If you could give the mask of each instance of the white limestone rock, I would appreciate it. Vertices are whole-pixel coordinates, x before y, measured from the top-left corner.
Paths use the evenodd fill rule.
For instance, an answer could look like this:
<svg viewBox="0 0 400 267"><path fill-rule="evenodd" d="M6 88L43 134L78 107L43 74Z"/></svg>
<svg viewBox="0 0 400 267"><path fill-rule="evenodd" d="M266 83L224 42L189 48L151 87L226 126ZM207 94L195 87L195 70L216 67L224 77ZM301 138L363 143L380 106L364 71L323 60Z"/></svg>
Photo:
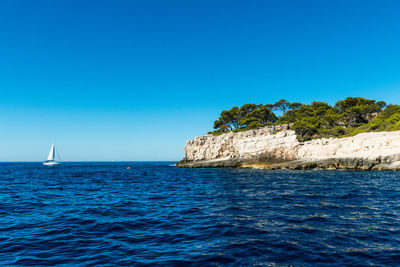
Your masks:
<svg viewBox="0 0 400 267"><path fill-rule="evenodd" d="M338 162L339 166L344 162L351 167L352 160L358 164L365 162L364 168L389 169L400 169L400 131L384 132L376 132L362 133L352 137L340 138L327 138L317 139L302 143L299 142L294 131L289 129L285 126L276 126L274 127L265 127L260 129L234 133L232 132L216 136L209 135L197 137L195 139L187 141L185 149L185 158L180 164L181 167L196 167L196 162L202 163L198 166L204 167L209 165L205 164L206 161L211 166L217 166L214 162L220 162L221 166L236 166L235 160L240 162L253 161L264 161L265 163L288 162L321 162L327 159Z"/></svg>

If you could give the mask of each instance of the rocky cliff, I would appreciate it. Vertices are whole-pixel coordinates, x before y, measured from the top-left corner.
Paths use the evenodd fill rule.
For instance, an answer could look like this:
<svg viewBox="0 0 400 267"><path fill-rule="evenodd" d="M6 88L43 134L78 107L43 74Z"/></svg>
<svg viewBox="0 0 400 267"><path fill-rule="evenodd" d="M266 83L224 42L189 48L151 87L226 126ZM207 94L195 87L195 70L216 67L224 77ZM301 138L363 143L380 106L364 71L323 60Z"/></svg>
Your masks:
<svg viewBox="0 0 400 267"><path fill-rule="evenodd" d="M257 167L269 169L309 169L314 168L337 169L372 170L400 170L400 131L363 133L352 137L342 138L322 138L302 143L297 140L295 132L284 126L276 126L235 133L228 133L217 136L208 135L197 137L187 142L185 149L185 158L176 165L180 167Z"/></svg>

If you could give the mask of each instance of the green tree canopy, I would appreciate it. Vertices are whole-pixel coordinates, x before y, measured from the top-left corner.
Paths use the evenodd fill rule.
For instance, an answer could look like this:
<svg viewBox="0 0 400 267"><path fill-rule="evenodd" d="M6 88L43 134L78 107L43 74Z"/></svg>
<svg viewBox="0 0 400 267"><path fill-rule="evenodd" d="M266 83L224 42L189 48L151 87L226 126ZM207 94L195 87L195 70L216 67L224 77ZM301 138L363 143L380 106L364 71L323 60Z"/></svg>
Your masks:
<svg viewBox="0 0 400 267"><path fill-rule="evenodd" d="M283 98L273 104L246 104L240 107L235 106L229 110L225 110L221 112L219 119L214 122L214 129L213 134L218 134L230 131L243 131L271 125L282 124L286 124L291 126L298 136L299 140L304 141L319 137L337 137L350 135L366 131L400 130L400 105L388 105L383 101L379 101L358 97L347 97L346 99L338 101L332 106L324 102L314 101L310 104L304 104L296 102L291 103ZM277 112L281 116L278 116L273 112Z"/></svg>
<svg viewBox="0 0 400 267"><path fill-rule="evenodd" d="M214 122L214 127L215 131L213 133L217 134L229 131L239 131L251 129L271 125L277 121L277 117L270 109L267 105L246 104L238 108L236 106L229 110L225 110L221 112L219 119Z"/></svg>

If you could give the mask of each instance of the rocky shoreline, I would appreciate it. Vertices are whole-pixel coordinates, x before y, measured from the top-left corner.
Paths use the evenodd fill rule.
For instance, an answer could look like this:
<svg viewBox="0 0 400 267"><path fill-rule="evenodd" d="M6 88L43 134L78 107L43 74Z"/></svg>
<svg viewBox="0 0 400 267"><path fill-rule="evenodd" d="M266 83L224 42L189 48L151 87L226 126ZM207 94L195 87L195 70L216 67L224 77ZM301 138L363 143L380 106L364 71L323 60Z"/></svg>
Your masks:
<svg viewBox="0 0 400 267"><path fill-rule="evenodd" d="M400 131L386 132L372 132L359 134L353 137L339 138L325 138L317 139L306 142L298 142L295 133L286 126L276 126L235 133L228 133L217 136L208 135L198 137L188 141L185 147L185 158L176 165L180 167L196 168L213 167L237 167L252 168L301 170L312 169L336 169L359 170L400 170Z"/></svg>

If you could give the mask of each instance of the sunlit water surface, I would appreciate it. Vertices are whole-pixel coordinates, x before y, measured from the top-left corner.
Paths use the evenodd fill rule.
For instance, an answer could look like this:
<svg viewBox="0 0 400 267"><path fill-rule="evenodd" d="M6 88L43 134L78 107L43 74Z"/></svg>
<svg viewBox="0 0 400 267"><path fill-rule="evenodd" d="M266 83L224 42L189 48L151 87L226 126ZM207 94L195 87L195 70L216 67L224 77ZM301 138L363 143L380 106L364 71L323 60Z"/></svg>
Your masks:
<svg viewBox="0 0 400 267"><path fill-rule="evenodd" d="M251 169L179 169L166 162L146 163L65 163L56 167L46 167L38 163L0 163L0 265L53 265L57 264L74 265L190 265L314 265L400 265L400 172L303 171L270 171Z"/></svg>

